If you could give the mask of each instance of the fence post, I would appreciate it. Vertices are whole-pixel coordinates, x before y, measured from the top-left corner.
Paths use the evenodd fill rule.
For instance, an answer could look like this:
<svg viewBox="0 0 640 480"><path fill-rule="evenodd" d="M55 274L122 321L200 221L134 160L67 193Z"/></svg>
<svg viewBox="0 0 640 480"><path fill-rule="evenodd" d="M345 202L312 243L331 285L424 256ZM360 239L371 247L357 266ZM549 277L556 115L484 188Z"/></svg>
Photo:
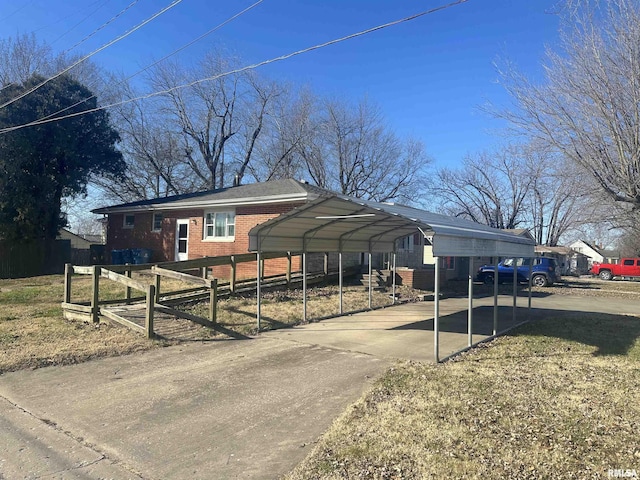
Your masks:
<svg viewBox="0 0 640 480"><path fill-rule="evenodd" d="M154 301L158 304L160 300L161 284L161 275L157 273L156 274L154 290Z"/></svg>
<svg viewBox="0 0 640 480"><path fill-rule="evenodd" d="M290 287L291 282L292 262L292 257L291 252L287 252L287 266L286 277L287 287Z"/></svg>
<svg viewBox="0 0 640 480"><path fill-rule="evenodd" d="M73 271L73 267L70 263L66 263L65 266L64 292L64 303L71 303L71 284Z"/></svg>
<svg viewBox="0 0 640 480"><path fill-rule="evenodd" d="M150 284L147 288L146 305L145 324L146 338L154 338L154 301L156 294L156 290L155 286Z"/></svg>
<svg viewBox="0 0 640 480"><path fill-rule="evenodd" d="M94 323L99 323L99 307L98 303L99 299L99 281L101 269L99 266L93 266L92 271L92 292L91 303L92 319Z"/></svg>
<svg viewBox="0 0 640 480"><path fill-rule="evenodd" d="M126 303L128 304L130 303L131 295L131 287L127 286L126 289ZM125 269L125 274L128 278L132 278L132 271L131 269L127 269L126 271Z"/></svg>
<svg viewBox="0 0 640 480"><path fill-rule="evenodd" d="M235 293L236 288L237 268L237 263L234 255L230 255L231 268L230 289L230 293Z"/></svg>
<svg viewBox="0 0 640 480"><path fill-rule="evenodd" d="M212 323L216 323L217 317L217 279L210 279L210 300L209 315L209 319Z"/></svg>

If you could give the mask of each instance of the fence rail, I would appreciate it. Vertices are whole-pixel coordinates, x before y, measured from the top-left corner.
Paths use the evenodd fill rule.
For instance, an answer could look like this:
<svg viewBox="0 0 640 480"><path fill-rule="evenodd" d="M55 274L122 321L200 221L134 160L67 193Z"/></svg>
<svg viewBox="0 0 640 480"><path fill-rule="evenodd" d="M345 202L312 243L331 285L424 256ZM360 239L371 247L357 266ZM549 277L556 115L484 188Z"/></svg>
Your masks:
<svg viewBox="0 0 640 480"><path fill-rule="evenodd" d="M154 264L95 266L75 266L68 263L65 268L65 281L63 309L66 318L78 318L98 322L101 315L134 329L145 333L149 338L154 336L154 310L185 318L205 326L214 326L217 320L217 305L220 285L230 294L255 289L256 279L237 280L237 268L238 264L258 261L255 253L244 254L215 257L206 257L178 262L165 262ZM290 286L293 281L299 281L300 272L292 272L292 258L300 254L289 252L285 253L271 253L260 256L260 278L274 285ZM145 300L145 323L144 327L109 309L110 306L121 305ZM73 274L88 275L92 277L91 300L71 303ZM203 318L181 312L169 306L196 300L208 298L209 302L208 318ZM124 288L124 299L99 300L100 278L121 284ZM280 275L264 276L264 259L288 258L286 272ZM231 265L231 274L229 282L219 284L217 279L208 277L208 269L212 266ZM162 277L174 279L194 285L194 287L173 291L161 292ZM154 277L154 282L147 284L132 278L132 271L149 271ZM316 282L330 275L325 255L324 270L312 275ZM144 296L132 298L131 289L143 292ZM200 269L200 276L185 272Z"/></svg>

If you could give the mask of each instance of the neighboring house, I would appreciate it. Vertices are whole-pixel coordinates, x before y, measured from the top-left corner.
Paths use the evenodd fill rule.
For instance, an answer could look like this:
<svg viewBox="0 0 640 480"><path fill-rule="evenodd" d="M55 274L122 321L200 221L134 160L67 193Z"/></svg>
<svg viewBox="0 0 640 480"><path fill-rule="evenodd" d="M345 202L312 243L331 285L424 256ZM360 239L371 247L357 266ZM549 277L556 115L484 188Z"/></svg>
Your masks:
<svg viewBox="0 0 640 480"><path fill-rule="evenodd" d="M557 246L553 247L545 246L536 246L535 251L538 255L552 257L556 259L561 275L582 275L588 273L590 266L588 256L569 247L563 246Z"/></svg>
<svg viewBox="0 0 640 480"><path fill-rule="evenodd" d="M107 215L106 241L107 261L112 250L136 248L152 249L151 261L156 262L193 259L205 256L220 256L248 253L248 232L252 227L289 211L296 207L324 196L331 196L332 192L292 179L286 179L238 186L202 192L134 202L95 209L93 213ZM265 262L265 275L281 273L287 259L272 259ZM237 268L240 276L255 276L254 266L243 264ZM214 275L223 277L228 273L226 267L216 267ZM299 257L293 269L301 269Z"/></svg>
<svg viewBox="0 0 640 480"><path fill-rule="evenodd" d="M569 245L569 247L579 253L583 254L588 257L588 262L589 268L595 263L616 263L619 261L620 257L619 253L615 251L605 249L601 246L599 246L594 243L589 243L583 240L578 240Z"/></svg>
<svg viewBox="0 0 640 480"><path fill-rule="evenodd" d="M70 262L75 265L87 265L99 263L103 263L98 260L99 255L105 248L101 245L104 243L101 235L96 235L86 234L82 235L73 233L66 229L61 229L58 234L57 240L70 240L71 252Z"/></svg>
<svg viewBox="0 0 640 480"><path fill-rule="evenodd" d="M91 245L95 244L99 244L103 243L101 235L81 235L75 234L70 231L66 229L61 229L58 234L57 239L60 240L70 240L71 248L74 249L89 250Z"/></svg>

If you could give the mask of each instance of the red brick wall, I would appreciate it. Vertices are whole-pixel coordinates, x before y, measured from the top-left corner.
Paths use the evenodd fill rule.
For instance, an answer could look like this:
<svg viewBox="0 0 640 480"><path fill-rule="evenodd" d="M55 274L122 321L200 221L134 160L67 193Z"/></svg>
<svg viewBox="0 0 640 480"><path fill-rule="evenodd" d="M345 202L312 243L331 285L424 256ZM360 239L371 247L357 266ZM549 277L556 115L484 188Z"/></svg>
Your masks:
<svg viewBox="0 0 640 480"><path fill-rule="evenodd" d="M408 286L413 288L432 291L434 289L435 269L413 269L397 268L397 274L400 279L400 284ZM441 272L440 279L441 284L446 281L446 276L445 272Z"/></svg>
<svg viewBox="0 0 640 480"><path fill-rule="evenodd" d="M288 204L273 204L236 207L235 241L227 242L203 241L204 209L195 209L163 212L162 232L152 232L153 212L136 213L134 228L130 229L123 228L124 214L110 214L108 219L107 242L107 255L114 249L139 248L149 248L153 250L151 262L171 261L175 259L176 219L189 219L189 232L188 255L189 259L199 258L205 256L221 256L248 253L248 231L255 226L290 210L303 203ZM286 271L287 258L265 260L265 276L280 274ZM256 272L255 262L238 265L238 279L255 277ZM215 267L214 276L221 278L228 278L230 269L226 267ZM295 258L292 270L301 270L300 258Z"/></svg>

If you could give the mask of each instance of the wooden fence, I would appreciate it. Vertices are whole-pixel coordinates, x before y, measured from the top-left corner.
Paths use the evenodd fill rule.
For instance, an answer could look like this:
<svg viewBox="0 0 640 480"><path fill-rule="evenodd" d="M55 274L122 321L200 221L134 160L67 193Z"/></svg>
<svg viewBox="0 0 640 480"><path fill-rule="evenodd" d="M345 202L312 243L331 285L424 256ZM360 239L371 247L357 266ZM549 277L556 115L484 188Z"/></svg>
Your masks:
<svg viewBox="0 0 640 480"><path fill-rule="evenodd" d="M177 262L165 262L157 264L94 266L75 266L67 263L65 270L64 300L62 305L65 318L98 322L101 315L143 333L150 338L154 336L154 310L159 309L164 312L207 326L215 325L217 317L218 281L214 278L209 278L209 268L222 265L230 265L231 275L228 283L221 284L228 292L233 293L240 290L255 289L256 279L237 281L237 264L258 261L255 253L237 255L210 257ZM296 254L289 253L265 254L261 255L260 274L261 278L291 285L292 276L299 272L292 272L292 259ZM109 306L127 304L145 301L145 320L144 325L137 324L109 310ZM91 297L89 301L71 303L72 294L73 274L91 275L92 281ZM208 318L197 317L175 309L170 306L207 297L210 305ZM123 298L111 300L99 300L100 279L117 282L124 287ZM285 274L268 277L264 277L264 260L287 257L288 261ZM162 277L180 280L195 285L190 288L165 292L161 292ZM148 271L154 275L154 283L146 284L132 278L133 271ZM324 261L325 271L319 273L328 275L328 263ZM132 289L143 293L133 298ZM198 275L187 273L197 271Z"/></svg>
<svg viewBox="0 0 640 480"><path fill-rule="evenodd" d="M0 241L0 278L20 278L39 275L63 273L65 264L71 260L71 246L69 240L42 241L18 242Z"/></svg>

